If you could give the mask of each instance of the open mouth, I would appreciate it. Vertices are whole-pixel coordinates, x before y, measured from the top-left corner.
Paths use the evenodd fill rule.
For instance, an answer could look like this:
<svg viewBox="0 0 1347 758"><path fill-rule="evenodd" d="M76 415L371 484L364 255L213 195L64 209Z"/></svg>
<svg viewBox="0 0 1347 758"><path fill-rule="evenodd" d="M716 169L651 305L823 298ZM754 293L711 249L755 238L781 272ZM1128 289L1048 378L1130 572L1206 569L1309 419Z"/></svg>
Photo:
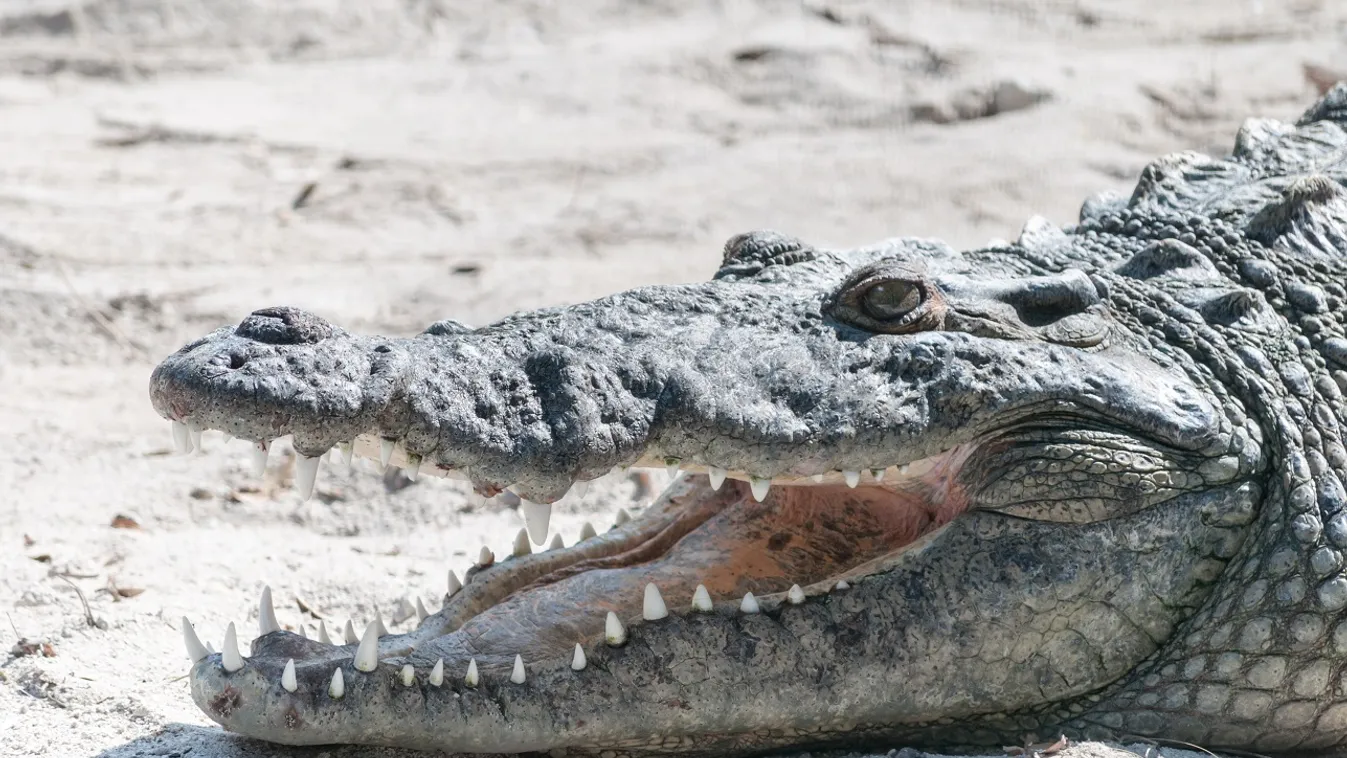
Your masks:
<svg viewBox="0 0 1347 758"><path fill-rule="evenodd" d="M667 617L703 613L754 613L840 591L901 559L904 553L925 544L968 506L956 475L975 447L968 443L938 455L887 468L764 482L718 470L682 472L650 509L602 534L587 533L572 547L555 540L545 551L534 552L527 533L521 529L511 556L494 557L485 549L463 584L451 573L443 610L423 617L415 630L403 635L387 634L377 619L364 632L321 629L318 640L279 630L267 594L262 598L261 631L246 662L237 650L235 636L228 635L218 663L229 674L245 667L293 692L301 686L331 694L345 689L351 670L369 672L384 669L406 682L442 683L451 676L470 687L489 675L519 681L534 666L584 667L597 646L622 647L632 624L659 623ZM342 451L441 477L455 473L414 461L400 448L363 434ZM535 542L544 543L550 506L522 503ZM184 619L188 650L198 662L209 655ZM312 489L311 473L301 470L296 484L303 492Z"/></svg>

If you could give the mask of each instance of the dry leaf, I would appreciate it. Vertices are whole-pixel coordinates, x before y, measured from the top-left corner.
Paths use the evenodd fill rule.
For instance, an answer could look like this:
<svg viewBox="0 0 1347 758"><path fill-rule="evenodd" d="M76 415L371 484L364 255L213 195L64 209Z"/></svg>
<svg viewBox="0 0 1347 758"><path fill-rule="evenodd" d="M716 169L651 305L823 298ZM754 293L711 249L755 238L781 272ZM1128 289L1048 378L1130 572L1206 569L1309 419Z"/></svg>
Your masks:
<svg viewBox="0 0 1347 758"><path fill-rule="evenodd" d="M112 520L111 527L121 529L140 529L141 527L135 519L118 513Z"/></svg>

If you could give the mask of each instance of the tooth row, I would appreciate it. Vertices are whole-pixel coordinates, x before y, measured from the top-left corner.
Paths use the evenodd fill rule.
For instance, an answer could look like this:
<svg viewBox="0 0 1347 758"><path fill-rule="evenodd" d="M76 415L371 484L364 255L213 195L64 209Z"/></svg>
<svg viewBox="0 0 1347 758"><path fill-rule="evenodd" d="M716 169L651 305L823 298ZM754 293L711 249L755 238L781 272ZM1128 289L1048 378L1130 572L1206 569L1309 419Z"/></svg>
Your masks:
<svg viewBox="0 0 1347 758"><path fill-rule="evenodd" d="M379 639L388 633L376 612L376 618L368 624L363 635L357 639L350 621L345 624L345 643L358 645L353 658L353 667L363 673L377 672L379 661ZM235 626L232 622L227 625L221 652L221 667L229 674L244 668L244 661L239 651ZM669 616L668 608L657 586L652 582L645 586L642 616L644 621L658 621ZM212 654L211 649L202 643L188 619L181 618L182 633L189 657L194 664ZM281 630L275 616L270 587L264 587L259 605L259 626L262 635ZM627 629L615 612L609 611L605 619L604 641L611 646L623 646L628 640ZM698 584L693 594L691 606L695 612L711 612L714 607L706 586ZM294 693L298 686L294 659L287 659L279 682L285 691ZM330 697L340 699L346 693L342 670L339 666L333 673L328 690ZM746 614L761 613L761 605L753 593L749 592L740 599L739 612ZM510 678L511 683L524 684L528 675L521 655L516 654ZM442 686L444 677L444 660L439 658L427 677L427 683L436 687ZM576 643L571 663L572 670L581 671L587 667L587 658L582 644ZM467 687L477 687L480 681L476 660L471 658L463 680ZM785 595L788 604L799 605L807 600L803 588L794 583ZM410 664L404 664L399 671L399 680L410 688L415 682L415 668ZM319 619L318 640L325 644L331 644L324 622ZM459 589L456 575L450 572L451 595ZM844 579L834 585L837 590L849 589L849 584ZM418 598L419 615L425 617L425 609Z"/></svg>

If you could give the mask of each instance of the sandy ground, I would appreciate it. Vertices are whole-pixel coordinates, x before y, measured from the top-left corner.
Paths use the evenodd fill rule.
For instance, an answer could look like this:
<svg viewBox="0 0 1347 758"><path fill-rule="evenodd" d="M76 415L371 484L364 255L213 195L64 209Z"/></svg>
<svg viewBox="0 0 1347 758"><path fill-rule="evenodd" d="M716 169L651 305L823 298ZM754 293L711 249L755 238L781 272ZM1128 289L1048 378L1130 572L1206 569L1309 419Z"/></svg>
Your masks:
<svg viewBox="0 0 1347 758"><path fill-rule="evenodd" d="M1347 6L1327 0L1079 2L1018 0L875 2L363 0L91 0L87 3L0 0L0 493L0 756L144 756L394 755L396 751L287 751L223 734L190 703L177 619L185 613L217 645L228 620L255 630L259 588L273 586L283 624L315 623L296 598L331 625L396 611L405 597L437 603L449 568L462 570L483 543L502 553L522 521L508 508L474 502L459 483L400 479L328 464L314 500L302 504L288 488L291 458L281 450L261 483L248 474L246 447L208 436L205 455L172 456L168 425L151 411L145 388L154 362L188 340L268 304L302 305L352 329L407 335L444 316L482 324L519 309L577 301L634 285L704 279L716 268L723 239L750 228L775 227L825 245L855 245L893 234L935 235L965 246L1013 236L1031 212L1067 224L1088 193L1126 190L1148 158L1180 149L1225 150L1244 115L1294 118L1315 94L1303 64L1347 68ZM619 507L638 507L663 477L610 480L552 520L569 543L586 518L606 527Z"/></svg>

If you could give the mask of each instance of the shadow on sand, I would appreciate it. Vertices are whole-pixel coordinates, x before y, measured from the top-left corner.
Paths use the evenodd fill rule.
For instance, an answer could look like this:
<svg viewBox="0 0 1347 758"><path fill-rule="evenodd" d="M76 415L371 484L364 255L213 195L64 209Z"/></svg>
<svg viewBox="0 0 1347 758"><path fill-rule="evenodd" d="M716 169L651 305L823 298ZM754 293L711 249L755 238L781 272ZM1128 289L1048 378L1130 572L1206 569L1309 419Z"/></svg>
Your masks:
<svg viewBox="0 0 1347 758"><path fill-rule="evenodd" d="M347 746L287 747L241 737L216 728L171 722L158 731L97 754L97 758L383 758L450 758L450 754L421 752L389 748ZM488 758L483 755L472 758Z"/></svg>

